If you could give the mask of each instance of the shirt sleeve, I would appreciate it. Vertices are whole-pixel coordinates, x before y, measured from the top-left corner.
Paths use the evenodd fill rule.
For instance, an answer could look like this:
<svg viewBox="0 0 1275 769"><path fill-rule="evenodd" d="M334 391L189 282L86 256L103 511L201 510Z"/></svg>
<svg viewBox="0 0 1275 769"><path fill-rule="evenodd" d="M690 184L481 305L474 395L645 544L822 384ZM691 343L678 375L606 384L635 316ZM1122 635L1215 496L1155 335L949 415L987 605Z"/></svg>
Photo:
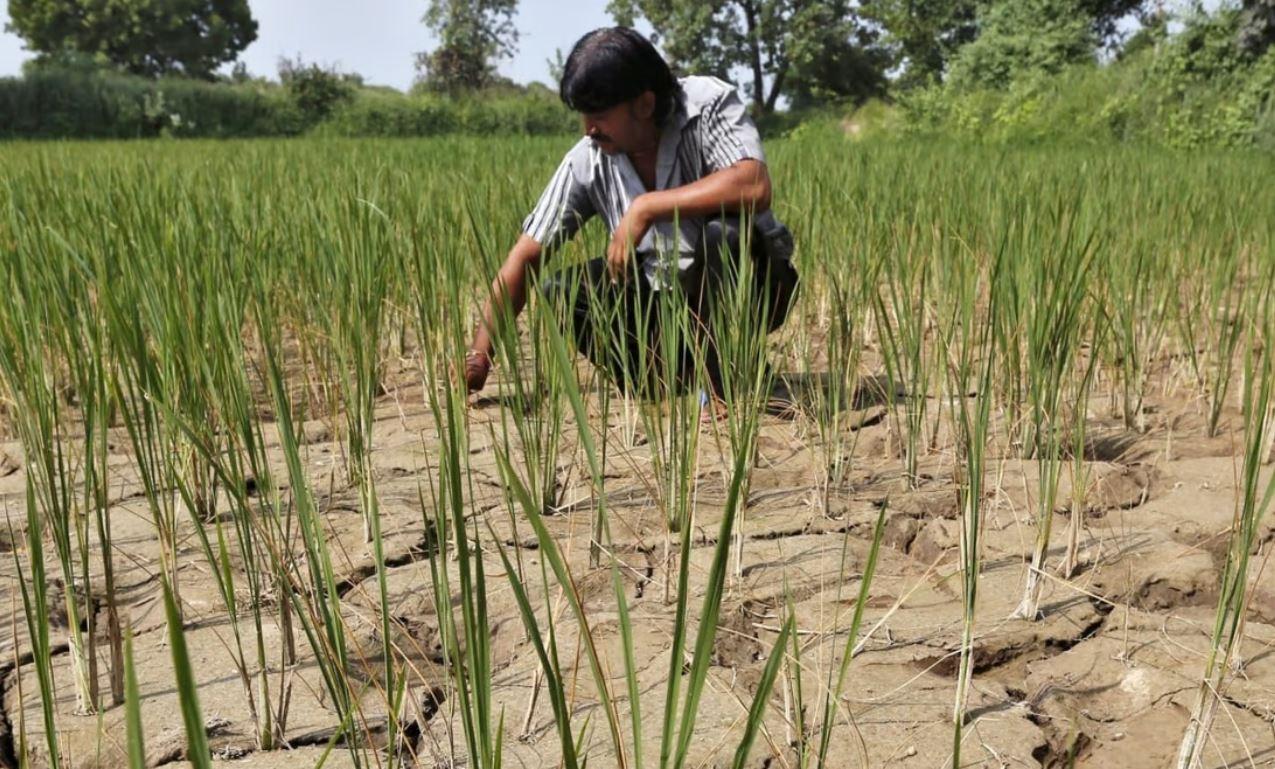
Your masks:
<svg viewBox="0 0 1275 769"><path fill-rule="evenodd" d="M745 159L753 159L766 162L758 131L736 91L732 88L721 95L703 111L700 122L701 140L706 168L709 173L719 171Z"/></svg>
<svg viewBox="0 0 1275 769"><path fill-rule="evenodd" d="M551 252L573 237L588 219L596 213L586 185L580 183L573 169L575 159L570 153L561 163L532 211L525 219L522 226L523 232L541 245L543 252Z"/></svg>

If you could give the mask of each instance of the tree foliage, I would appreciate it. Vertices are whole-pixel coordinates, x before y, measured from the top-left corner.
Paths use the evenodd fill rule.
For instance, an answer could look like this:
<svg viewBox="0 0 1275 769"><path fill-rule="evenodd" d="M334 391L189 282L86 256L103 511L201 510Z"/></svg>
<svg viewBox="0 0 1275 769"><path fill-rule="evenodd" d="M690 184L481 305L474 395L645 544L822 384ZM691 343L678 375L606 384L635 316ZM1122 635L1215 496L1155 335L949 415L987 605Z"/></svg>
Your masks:
<svg viewBox="0 0 1275 769"><path fill-rule="evenodd" d="M772 113L781 95L792 93L808 99L860 99L878 92L884 84L882 69L865 64L872 59L873 36L864 28L852 2L844 0L610 0L609 9L617 23L631 27L641 17L655 29L654 37L676 68L697 74L709 74L732 80L732 72L741 69L749 73L748 91L756 114Z"/></svg>
<svg viewBox="0 0 1275 769"><path fill-rule="evenodd" d="M257 37L257 26L246 0L10 0L8 30L21 36L32 51L54 58L71 52L98 57L130 73L152 77L173 74L209 79L220 65L233 60Z"/></svg>
<svg viewBox="0 0 1275 769"><path fill-rule="evenodd" d="M959 88L979 87L1002 88L1011 84L1016 78L1029 73L1054 74L1073 64L1094 60L1098 39L1093 21L1084 14L1085 0L996 0L979 11L978 18L979 36L963 47L952 60L949 78L952 85Z"/></svg>
<svg viewBox="0 0 1275 769"><path fill-rule="evenodd" d="M1260 55L1275 44L1275 0L1245 0L1242 7L1238 37L1241 48L1249 54Z"/></svg>
<svg viewBox="0 0 1275 769"><path fill-rule="evenodd" d="M1256 56L1237 45L1245 20L1240 6L1225 3L1211 12L1197 6L1184 13L1159 15L1127 42L1118 58L1099 64L1094 60L1056 72L1019 70L1007 86L957 84L956 72L966 52L960 52L947 83L897 94L904 130L972 138L981 141L1049 141L1090 142L1125 141L1159 144L1181 148L1233 146L1275 147L1275 46Z"/></svg>
<svg viewBox="0 0 1275 769"><path fill-rule="evenodd" d="M1117 22L1131 15L1139 15L1147 4L1146 0L1068 0L1014 3L1007 0L864 0L861 13L883 30L882 42L891 55L889 66L899 70L897 86L904 89L939 82L945 77L958 52L966 46L992 33L996 39L985 42L989 49L1003 48L1010 43L1006 36L1030 37L1039 31L1032 26L1035 18L1047 18L1056 26L1062 15L1069 15L1067 26L1074 28L1076 42L1081 36L1080 26L1088 27L1085 38L1092 47L1118 40ZM1028 69L1038 70L1039 59L1052 60L1060 51L1054 50L1023 59ZM1056 28L1050 44L1055 46L1061 42ZM1024 52L1029 48L1013 44L1010 48ZM989 52L976 50L980 57Z"/></svg>
<svg viewBox="0 0 1275 769"><path fill-rule="evenodd" d="M482 89L497 81L496 61L514 55L519 36L513 22L518 0L431 0L423 21L439 40L439 44L434 50L417 54L417 67L421 80L430 90L453 93Z"/></svg>
<svg viewBox="0 0 1275 769"><path fill-rule="evenodd" d="M1132 16L1138 17L1144 20L1163 13L1162 3L1148 3L1148 0L1079 0L1076 4L1077 12L1090 22L1094 34L1100 43L1111 44L1119 39L1118 24L1122 19Z"/></svg>
<svg viewBox="0 0 1275 769"><path fill-rule="evenodd" d="M299 56L294 59L284 58L279 59L278 72L280 81L297 107L308 122L316 123L328 117L336 107L351 100L362 83L362 79L358 75L341 73L332 67L324 67L314 63L306 64Z"/></svg>
<svg viewBox="0 0 1275 769"><path fill-rule="evenodd" d="M944 75L949 61L958 49L972 41L977 36L976 15L979 5L978 0L931 0L925 3L914 0L864 0L862 13L883 30L883 42L890 53L892 67L899 69L898 86L904 89L939 82Z"/></svg>

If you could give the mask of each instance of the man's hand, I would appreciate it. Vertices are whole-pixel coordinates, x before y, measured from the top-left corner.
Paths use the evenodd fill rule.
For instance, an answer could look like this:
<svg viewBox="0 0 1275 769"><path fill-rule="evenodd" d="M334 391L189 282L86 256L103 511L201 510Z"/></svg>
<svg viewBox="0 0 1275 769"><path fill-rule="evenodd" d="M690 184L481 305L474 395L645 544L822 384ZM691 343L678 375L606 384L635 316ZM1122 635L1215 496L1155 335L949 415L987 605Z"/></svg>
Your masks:
<svg viewBox="0 0 1275 769"><path fill-rule="evenodd" d="M613 283L623 279L627 272L630 253L641 241L651 226L652 221L644 201L645 194L634 199L615 229L607 251L607 267Z"/></svg>
<svg viewBox="0 0 1275 769"><path fill-rule="evenodd" d="M475 330L472 345L464 360L464 374L467 387L471 393L481 389L485 384L491 366L492 334L499 320L517 316L525 304L527 287L527 274L536 270L541 254L541 245L523 233L510 251L492 284L490 293L483 307L481 318Z"/></svg>
<svg viewBox="0 0 1275 769"><path fill-rule="evenodd" d="M473 393L479 391L484 387L490 371L491 360L489 355L479 350L470 349L465 355L465 379L468 392Z"/></svg>

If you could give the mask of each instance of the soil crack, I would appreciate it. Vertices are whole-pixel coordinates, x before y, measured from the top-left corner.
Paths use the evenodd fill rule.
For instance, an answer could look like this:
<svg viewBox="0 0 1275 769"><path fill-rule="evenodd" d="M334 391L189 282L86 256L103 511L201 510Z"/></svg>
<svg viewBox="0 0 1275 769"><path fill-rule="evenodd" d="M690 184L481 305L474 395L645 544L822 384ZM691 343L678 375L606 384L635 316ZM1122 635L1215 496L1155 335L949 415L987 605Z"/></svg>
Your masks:
<svg viewBox="0 0 1275 769"><path fill-rule="evenodd" d="M411 564L423 557L427 557L436 552L435 539L431 529L401 554L384 559L384 569L395 568ZM342 598L363 582L377 573L377 569L375 563L370 563L355 568L343 578L336 583L336 589L338 596Z"/></svg>
<svg viewBox="0 0 1275 769"><path fill-rule="evenodd" d="M1255 717L1267 723L1275 725L1275 708L1268 706L1254 704L1242 701L1226 694L1223 699L1226 703L1243 710L1249 713Z"/></svg>
<svg viewBox="0 0 1275 769"><path fill-rule="evenodd" d="M12 723L9 717L5 703L5 685L8 679L8 674L0 674L0 769L18 769L19 764L14 745L12 729Z"/></svg>

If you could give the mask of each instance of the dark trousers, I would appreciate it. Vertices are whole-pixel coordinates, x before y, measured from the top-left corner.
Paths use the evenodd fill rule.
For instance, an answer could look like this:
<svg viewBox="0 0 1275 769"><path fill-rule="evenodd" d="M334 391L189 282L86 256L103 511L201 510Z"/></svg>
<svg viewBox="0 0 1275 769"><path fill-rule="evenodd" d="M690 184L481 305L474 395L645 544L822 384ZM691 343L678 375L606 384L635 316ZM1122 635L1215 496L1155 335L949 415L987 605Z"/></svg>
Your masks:
<svg viewBox="0 0 1275 769"><path fill-rule="evenodd" d="M723 282L737 279L743 245L738 217L711 219L705 225L694 270L677 285L655 290L635 258L626 279L612 284L604 257L555 271L542 282L542 291L566 333L572 335L579 350L595 365L607 371L622 391L642 397L660 397L670 391L679 393L692 378L699 348L711 388L721 395L722 363L713 340L713 304L722 290ZM753 269L752 304L756 314L747 321L760 321L767 333L780 327L797 295L798 275L787 258L772 258L761 234L755 230L747 242ZM733 322L717 313L718 322Z"/></svg>

